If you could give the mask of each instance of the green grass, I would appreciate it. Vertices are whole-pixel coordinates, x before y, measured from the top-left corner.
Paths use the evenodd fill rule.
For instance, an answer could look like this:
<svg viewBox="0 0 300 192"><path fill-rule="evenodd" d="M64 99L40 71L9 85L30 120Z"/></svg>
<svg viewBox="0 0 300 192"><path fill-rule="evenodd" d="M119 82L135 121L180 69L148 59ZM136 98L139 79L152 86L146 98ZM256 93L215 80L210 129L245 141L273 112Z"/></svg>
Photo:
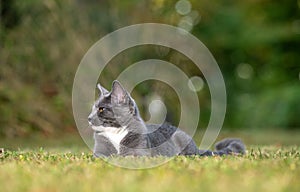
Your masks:
<svg viewBox="0 0 300 192"><path fill-rule="evenodd" d="M152 191L244 191L299 191L300 187L300 148L295 146L293 147L282 147L264 146L262 147L252 146L246 156L206 157L177 157L165 164L156 168L140 170L130 170L113 166L100 159L93 158L90 152L47 152L42 149L34 151L6 151L0 159L0 183L1 191Z"/></svg>
<svg viewBox="0 0 300 192"><path fill-rule="evenodd" d="M103 160L94 158L90 150L75 137L48 139L37 137L33 139L19 140L14 142L8 139L0 140L0 148L6 146L4 154L0 155L0 191L73 191L147 191L151 192L162 191L220 191L224 192L239 191L300 191L300 147L298 143L289 143L285 136L274 132L273 137L277 141L267 140L275 144L266 144L256 145L251 138L251 132L245 135L232 133L233 136L240 136L245 140L248 147L247 155L241 156L207 157L176 157L167 163L155 168L139 170L133 170L117 167L107 163ZM143 161L155 160L157 159L139 158ZM121 159L136 161L130 157ZM222 134L221 137L226 137L228 133ZM254 141L265 143L257 139ZM257 138L263 138L263 136L257 136ZM294 142L296 138L290 140ZM18 149L21 145L23 149ZM296 133L293 137L297 137Z"/></svg>

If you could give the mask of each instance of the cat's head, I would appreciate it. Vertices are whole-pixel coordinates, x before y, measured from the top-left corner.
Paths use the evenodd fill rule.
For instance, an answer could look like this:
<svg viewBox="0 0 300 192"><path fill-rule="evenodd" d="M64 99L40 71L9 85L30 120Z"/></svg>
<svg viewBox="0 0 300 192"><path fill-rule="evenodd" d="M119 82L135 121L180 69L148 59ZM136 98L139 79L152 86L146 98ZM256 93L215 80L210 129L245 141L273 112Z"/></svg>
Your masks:
<svg viewBox="0 0 300 192"><path fill-rule="evenodd" d="M91 112L88 117L88 121L92 128L96 131L104 131L105 128L120 128L125 127L134 119L139 117L137 108L135 102L130 95L123 87L119 82L115 80L112 85L111 91L109 92L103 87L99 84L97 86L100 92L99 97L94 104Z"/></svg>

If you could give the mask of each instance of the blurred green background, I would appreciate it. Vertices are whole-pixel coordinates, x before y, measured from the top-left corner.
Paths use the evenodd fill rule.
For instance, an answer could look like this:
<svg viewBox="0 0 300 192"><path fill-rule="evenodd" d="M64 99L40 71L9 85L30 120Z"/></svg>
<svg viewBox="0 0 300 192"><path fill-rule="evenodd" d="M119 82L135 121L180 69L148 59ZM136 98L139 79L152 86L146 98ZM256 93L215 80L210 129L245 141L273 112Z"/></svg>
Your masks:
<svg viewBox="0 0 300 192"><path fill-rule="evenodd" d="M78 133L72 115L71 96L73 79L78 65L86 52L95 42L105 35L119 28L138 23L163 23L181 27L189 31L204 43L214 56L224 76L228 99L224 129L235 130L260 130L265 129L276 130L300 130L300 0L275 1L270 0L226 1L192 0L171 1L161 0L144 1L136 0L127 1L121 0L29 0L25 1L11 0L1 0L0 63L0 136L8 138L17 137L26 137L34 133L50 136L65 133ZM200 71L183 55L174 50L157 46L142 46L129 49L115 57L105 69L99 80L108 89L119 73L132 63L145 59L162 59L173 63L182 69L189 77L196 76L203 77ZM168 109L168 121L177 124L180 113L180 108L176 94L170 87L163 83L155 81L146 81L136 87L132 95L136 99L144 118L149 119L147 97L155 92L162 97ZM198 93L201 108L200 127L206 127L210 114L210 93L204 79L204 85Z"/></svg>

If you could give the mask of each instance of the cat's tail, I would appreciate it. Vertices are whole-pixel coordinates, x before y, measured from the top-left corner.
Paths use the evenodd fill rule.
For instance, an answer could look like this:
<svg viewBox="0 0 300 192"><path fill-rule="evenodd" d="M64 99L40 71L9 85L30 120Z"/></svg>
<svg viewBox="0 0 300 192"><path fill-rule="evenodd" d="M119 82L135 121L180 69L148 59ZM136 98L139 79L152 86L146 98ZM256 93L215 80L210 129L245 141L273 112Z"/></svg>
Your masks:
<svg viewBox="0 0 300 192"><path fill-rule="evenodd" d="M228 155L241 154L245 154L246 150L246 148L244 144L240 139L234 138L227 138L220 141L215 144L215 151L208 151L210 150L204 151L200 150L200 155L203 156L207 156L224 155Z"/></svg>
<svg viewBox="0 0 300 192"><path fill-rule="evenodd" d="M215 148L217 153L221 155L224 154L245 154L246 148L244 144L240 139L234 138L226 138L228 139L224 139L215 144Z"/></svg>

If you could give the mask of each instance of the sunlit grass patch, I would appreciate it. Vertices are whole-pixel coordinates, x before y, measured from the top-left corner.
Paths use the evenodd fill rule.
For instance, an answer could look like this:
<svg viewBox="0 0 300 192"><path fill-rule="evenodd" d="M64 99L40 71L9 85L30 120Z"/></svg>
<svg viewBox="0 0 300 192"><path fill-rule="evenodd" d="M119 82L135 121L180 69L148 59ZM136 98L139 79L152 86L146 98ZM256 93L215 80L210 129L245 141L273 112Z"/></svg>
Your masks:
<svg viewBox="0 0 300 192"><path fill-rule="evenodd" d="M279 147L273 146L250 146L246 155L242 156L203 157L195 156L187 157L179 156L160 166L150 169L134 170L126 169L114 166L106 162L102 159L94 158L91 152L70 152L60 151L60 148L52 149L51 152L41 149L30 151L18 151L5 150L4 155L0 160L0 183L3 191L65 191L69 190L76 191L90 190L95 191L205 191L272 191L298 191L300 188L300 147L296 146ZM116 160L132 160L132 164L136 162L136 158L130 157L110 157ZM145 161L156 159L144 157L139 159Z"/></svg>

